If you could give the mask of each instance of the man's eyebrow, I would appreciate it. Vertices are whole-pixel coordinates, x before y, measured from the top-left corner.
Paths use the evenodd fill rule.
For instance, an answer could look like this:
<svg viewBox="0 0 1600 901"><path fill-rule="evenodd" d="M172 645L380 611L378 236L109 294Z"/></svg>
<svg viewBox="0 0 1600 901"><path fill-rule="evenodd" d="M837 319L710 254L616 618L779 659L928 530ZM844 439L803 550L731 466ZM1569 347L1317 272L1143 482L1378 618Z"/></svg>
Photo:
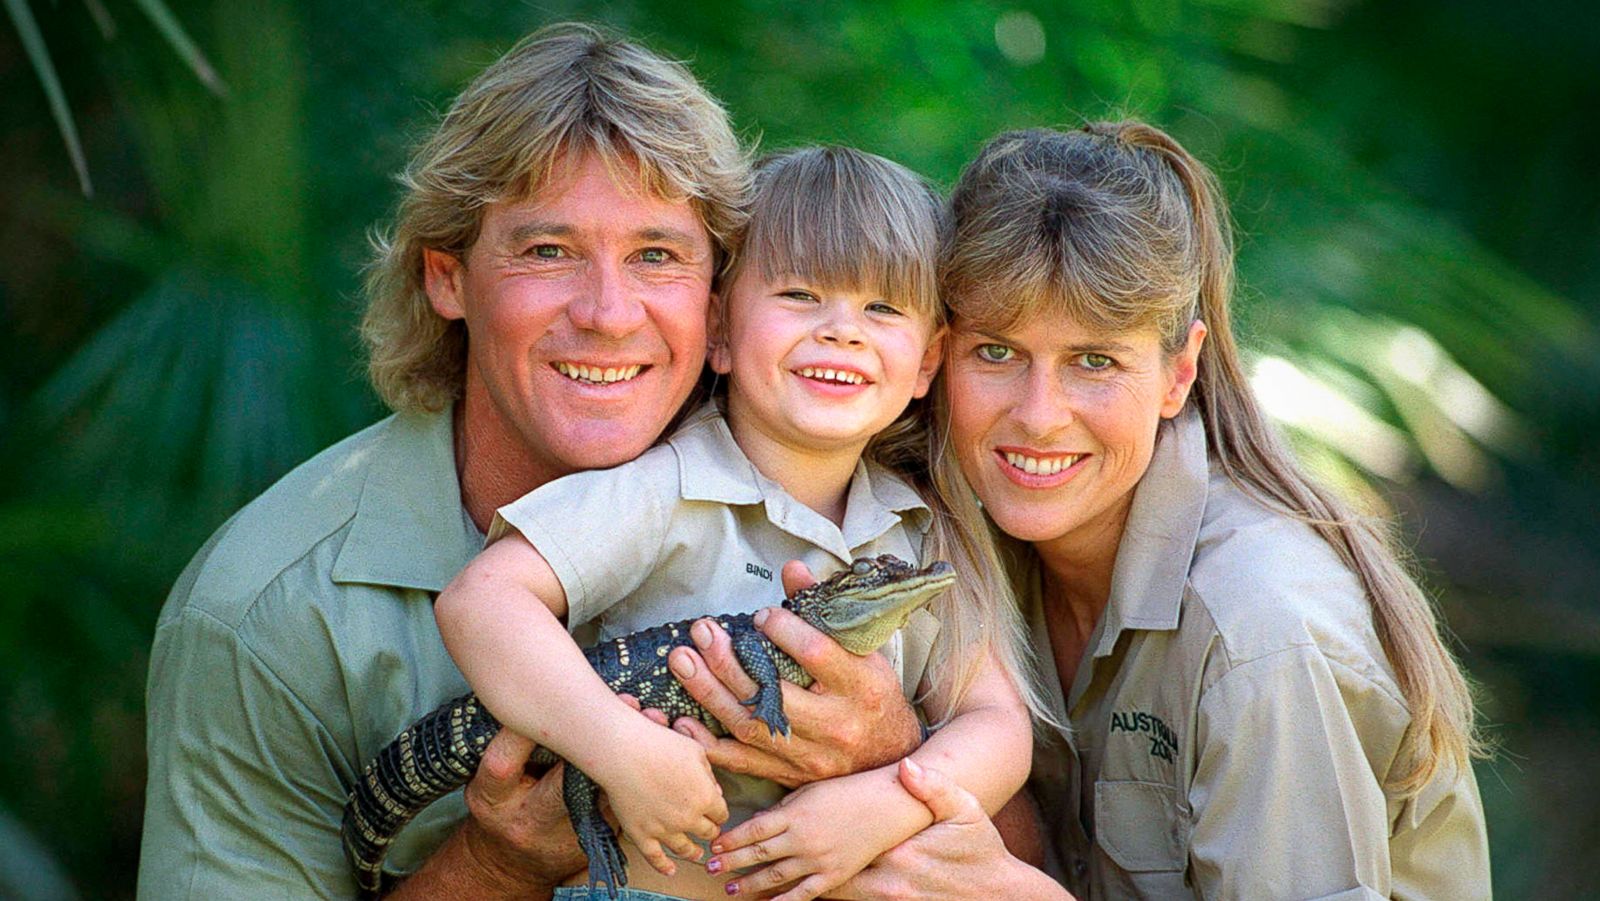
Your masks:
<svg viewBox="0 0 1600 901"><path fill-rule="evenodd" d="M639 230L634 233L637 238L645 241L689 245L696 243L695 236L687 232L675 228L659 226L650 226Z"/></svg>
<svg viewBox="0 0 1600 901"><path fill-rule="evenodd" d="M507 241L512 245L520 244L535 238L548 237L570 237L575 230L570 226L546 221L536 220L517 225L507 234Z"/></svg>

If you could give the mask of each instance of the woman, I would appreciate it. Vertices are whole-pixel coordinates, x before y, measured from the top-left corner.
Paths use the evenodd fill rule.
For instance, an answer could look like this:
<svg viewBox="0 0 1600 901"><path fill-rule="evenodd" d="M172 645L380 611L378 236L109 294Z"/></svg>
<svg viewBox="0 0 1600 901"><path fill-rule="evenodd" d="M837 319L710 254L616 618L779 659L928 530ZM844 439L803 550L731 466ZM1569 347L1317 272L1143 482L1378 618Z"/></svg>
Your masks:
<svg viewBox="0 0 1600 901"><path fill-rule="evenodd" d="M1233 256L1225 209L1210 173L1166 134L1145 124L1097 123L1071 133L1038 130L1000 135L985 148L957 184L941 279L955 318L938 415L950 436L942 476L948 485L965 476L994 524L1016 542L1012 569L1037 652L1041 687L1058 721L1039 730L1030 788L1042 817L1044 868L1077 897L1477 897L1489 895L1486 837L1470 759L1476 750L1468 685L1441 641L1428 600L1408 576L1385 532L1306 479L1267 426L1243 376L1229 322ZM974 805L935 774L908 767L901 779L942 821L888 855L852 885L862 896L1064 896L1006 850Z"/></svg>

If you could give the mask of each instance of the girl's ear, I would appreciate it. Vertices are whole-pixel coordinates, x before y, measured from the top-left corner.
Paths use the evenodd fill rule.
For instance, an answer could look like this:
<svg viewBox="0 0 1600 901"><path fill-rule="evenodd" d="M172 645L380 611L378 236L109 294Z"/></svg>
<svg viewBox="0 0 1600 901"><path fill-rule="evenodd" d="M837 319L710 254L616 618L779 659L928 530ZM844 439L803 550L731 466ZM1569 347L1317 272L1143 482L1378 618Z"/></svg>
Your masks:
<svg viewBox="0 0 1600 901"><path fill-rule="evenodd" d="M731 356L728 349L726 309L721 294L712 293L707 309L708 362L716 374L727 375L731 370Z"/></svg>
<svg viewBox="0 0 1600 901"><path fill-rule="evenodd" d="M941 326L930 339L919 366L917 382L913 394L913 398L921 398L926 395L943 360L945 342L948 331L947 327Z"/></svg>
<svg viewBox="0 0 1600 901"><path fill-rule="evenodd" d="M1203 343L1208 331L1204 323L1197 319L1191 323L1186 344L1173 357L1168 366L1168 375L1171 379L1160 412L1162 418L1173 418L1182 410L1198 374L1198 360Z"/></svg>
<svg viewBox="0 0 1600 901"><path fill-rule="evenodd" d="M431 305L437 314L448 320L458 320L465 318L465 305L462 288L462 262L457 256L438 250L429 248L424 250L424 286Z"/></svg>

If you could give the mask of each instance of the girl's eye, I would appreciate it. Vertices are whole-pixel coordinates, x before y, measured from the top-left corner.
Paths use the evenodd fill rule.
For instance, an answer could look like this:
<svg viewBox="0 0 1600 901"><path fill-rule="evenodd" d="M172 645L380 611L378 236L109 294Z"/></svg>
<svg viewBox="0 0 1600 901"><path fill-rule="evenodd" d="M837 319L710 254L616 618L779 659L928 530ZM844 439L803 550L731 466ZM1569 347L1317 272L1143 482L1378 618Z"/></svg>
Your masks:
<svg viewBox="0 0 1600 901"><path fill-rule="evenodd" d="M557 245L547 244L542 244L534 246L530 249L530 253L535 256L542 259L559 259L564 255L561 247Z"/></svg>
<svg viewBox="0 0 1600 901"><path fill-rule="evenodd" d="M979 345L976 349L977 356L984 361L998 363L1007 361L1016 353L1013 349L1005 345L989 343Z"/></svg>
<svg viewBox="0 0 1600 901"><path fill-rule="evenodd" d="M670 255L668 251L660 248L650 248L641 251L640 258L643 262L650 263L665 263L670 259Z"/></svg>
<svg viewBox="0 0 1600 901"><path fill-rule="evenodd" d="M1090 353L1085 353L1080 359L1080 363L1083 368L1093 371L1102 371L1110 368L1114 365L1114 361L1109 357L1102 354Z"/></svg>
<svg viewBox="0 0 1600 901"><path fill-rule="evenodd" d="M866 310L870 312L895 315L901 315L901 310L894 306L884 301L879 301L868 304Z"/></svg>
<svg viewBox="0 0 1600 901"><path fill-rule="evenodd" d="M792 289L781 292L781 296L790 299L808 303L816 302L818 297L810 292L798 289Z"/></svg>

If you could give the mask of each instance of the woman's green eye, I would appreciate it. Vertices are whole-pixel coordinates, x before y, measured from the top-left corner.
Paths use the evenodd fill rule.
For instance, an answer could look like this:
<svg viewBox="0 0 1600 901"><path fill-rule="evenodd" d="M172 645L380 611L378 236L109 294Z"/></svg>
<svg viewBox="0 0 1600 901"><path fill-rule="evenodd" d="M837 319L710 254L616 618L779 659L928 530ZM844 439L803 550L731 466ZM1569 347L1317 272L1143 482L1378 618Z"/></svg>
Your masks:
<svg viewBox="0 0 1600 901"><path fill-rule="evenodd" d="M1114 361L1109 357L1101 354L1089 353L1082 356L1081 361L1084 368L1095 371L1107 369L1114 365Z"/></svg>
<svg viewBox="0 0 1600 901"><path fill-rule="evenodd" d="M657 248L643 250L640 255L641 260L648 263L662 263L667 261L669 257L667 251Z"/></svg>
<svg viewBox="0 0 1600 901"><path fill-rule="evenodd" d="M1014 352L1012 348L998 344L983 344L978 346L977 353L980 358L989 362L1004 362L1010 359Z"/></svg>

